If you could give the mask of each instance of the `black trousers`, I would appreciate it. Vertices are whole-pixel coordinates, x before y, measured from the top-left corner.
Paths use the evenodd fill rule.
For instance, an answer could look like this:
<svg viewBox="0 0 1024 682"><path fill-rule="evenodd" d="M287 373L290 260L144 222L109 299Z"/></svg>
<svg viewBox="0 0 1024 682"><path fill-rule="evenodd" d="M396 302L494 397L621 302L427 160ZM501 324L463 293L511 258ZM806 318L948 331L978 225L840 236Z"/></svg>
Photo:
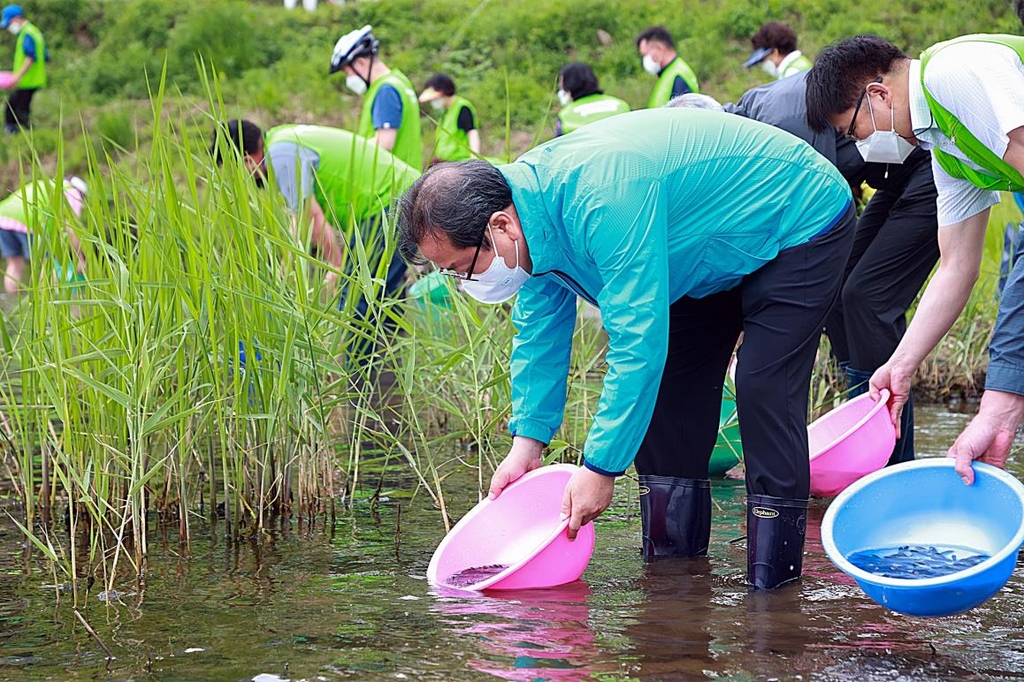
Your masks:
<svg viewBox="0 0 1024 682"><path fill-rule="evenodd" d="M852 245L855 217L852 207L835 227L804 245L786 249L731 290L699 299L684 297L670 306L670 334L668 356L651 422L635 461L638 474L706 479L710 457L718 434L722 386L731 353L740 331L745 332L736 370L737 398L748 493L803 500L809 496L809 470L807 424L809 383L822 326L839 293L841 275Z"/></svg>
<svg viewBox="0 0 1024 682"><path fill-rule="evenodd" d="M8 97L5 109L5 129L12 132L16 131L19 127L30 128L30 115L31 101L37 89L19 89L13 91Z"/></svg>
<svg viewBox="0 0 1024 682"><path fill-rule="evenodd" d="M937 239L936 192L929 163L924 163L909 181L903 192L878 191L869 202L857 223L853 249L846 267L840 302L826 320L826 328L836 359L861 372L871 373L888 360L907 330L906 311L918 294L939 257Z"/></svg>

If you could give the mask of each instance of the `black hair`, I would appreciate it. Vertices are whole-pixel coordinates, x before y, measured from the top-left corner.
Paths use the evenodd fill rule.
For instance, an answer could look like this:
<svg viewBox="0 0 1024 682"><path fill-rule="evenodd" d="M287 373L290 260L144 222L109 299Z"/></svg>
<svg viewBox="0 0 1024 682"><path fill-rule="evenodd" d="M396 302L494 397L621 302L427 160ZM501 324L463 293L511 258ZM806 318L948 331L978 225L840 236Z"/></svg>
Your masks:
<svg viewBox="0 0 1024 682"><path fill-rule="evenodd" d="M222 146L225 140L230 141L242 156L251 155L259 152L262 146L262 131L256 124L244 119L233 119L224 124L219 124L215 129L210 148L210 152L219 167L222 163Z"/></svg>
<svg viewBox="0 0 1024 682"><path fill-rule="evenodd" d="M399 202L398 228L400 253L409 263L420 264L425 263L418 246L429 236L445 235L454 247L462 249L482 245L487 250L491 246L485 242L486 227L493 213L504 210L512 204L511 188L503 175L490 163L479 159L460 162L438 164L429 169L404 193Z"/></svg>
<svg viewBox="0 0 1024 682"><path fill-rule="evenodd" d="M590 66L584 63L576 62L567 65L561 69L559 76L562 82L562 88L569 93L574 100L595 94L602 94L597 77Z"/></svg>
<svg viewBox="0 0 1024 682"><path fill-rule="evenodd" d="M759 48L776 49L783 55L789 54L797 49L797 37L795 31L787 24L773 21L763 24L757 32L751 38L752 45L755 49Z"/></svg>
<svg viewBox="0 0 1024 682"><path fill-rule="evenodd" d="M673 39L669 31L664 26L658 25L653 25L643 30L636 38L636 45L639 49L640 44L645 41L649 42L651 41L658 42L673 50L675 47Z"/></svg>
<svg viewBox="0 0 1024 682"><path fill-rule="evenodd" d="M448 97L453 96L456 92L455 82L446 74L438 72L431 76L425 84L425 88L430 88Z"/></svg>
<svg viewBox="0 0 1024 682"><path fill-rule="evenodd" d="M904 52L883 38L873 35L860 35L840 41L827 47L818 54L806 80L807 123L815 133L830 129L829 117L851 109L862 91L871 81L892 71L898 62L909 58Z"/></svg>

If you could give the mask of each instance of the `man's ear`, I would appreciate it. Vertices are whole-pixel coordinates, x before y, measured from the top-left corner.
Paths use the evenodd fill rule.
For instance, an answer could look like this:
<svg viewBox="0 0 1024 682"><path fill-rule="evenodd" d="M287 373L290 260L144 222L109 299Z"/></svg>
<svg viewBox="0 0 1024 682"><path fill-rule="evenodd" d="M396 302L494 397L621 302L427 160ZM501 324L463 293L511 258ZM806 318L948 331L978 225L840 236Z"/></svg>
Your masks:
<svg viewBox="0 0 1024 682"><path fill-rule="evenodd" d="M489 219L489 223L493 229L503 232L513 240L519 240L522 236L522 230L514 206L510 205L506 209L492 213Z"/></svg>

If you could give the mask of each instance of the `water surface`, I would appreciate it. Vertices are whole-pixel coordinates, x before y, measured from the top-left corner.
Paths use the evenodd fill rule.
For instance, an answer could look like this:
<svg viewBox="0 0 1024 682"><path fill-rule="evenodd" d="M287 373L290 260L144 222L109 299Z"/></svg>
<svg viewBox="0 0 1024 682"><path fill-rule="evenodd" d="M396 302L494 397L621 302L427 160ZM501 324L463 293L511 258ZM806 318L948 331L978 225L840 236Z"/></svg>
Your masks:
<svg viewBox="0 0 1024 682"><path fill-rule="evenodd" d="M728 480L715 483L713 538L708 559L643 563L638 555L639 531L634 484L619 484L614 507L598 521L595 556L580 582L557 589L489 596L437 591L423 577L432 552L444 534L441 519L425 494L410 501L386 493L412 484L398 479L386 482L383 502L374 510L361 503L328 534L301 535L292 530L279 531L265 545L226 543L218 525L199 531L189 552L175 542L154 540L145 582L117 583L114 595L95 585L81 612L116 658L107 668L102 651L74 615L67 597L55 598L54 576L36 568L25 575L20 536L11 525L0 526L0 679L195 680L294 680L387 679L444 680L727 679L907 680L1020 678L1024 669L1024 573L1020 567L999 595L966 614L940 619L920 619L892 613L871 601L822 554L819 525L827 501L811 503L804 579L778 591L750 593L745 585L744 490ZM919 453L941 456L970 416L917 407ZM451 501L456 519L474 503L468 494ZM466 491L475 475L466 474Z"/></svg>

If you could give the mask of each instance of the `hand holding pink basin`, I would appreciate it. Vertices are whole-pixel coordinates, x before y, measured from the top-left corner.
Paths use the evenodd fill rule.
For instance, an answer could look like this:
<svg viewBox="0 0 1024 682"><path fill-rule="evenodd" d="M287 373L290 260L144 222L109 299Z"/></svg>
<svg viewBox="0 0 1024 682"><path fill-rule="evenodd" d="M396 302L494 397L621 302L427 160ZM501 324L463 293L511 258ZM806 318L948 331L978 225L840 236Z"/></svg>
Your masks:
<svg viewBox="0 0 1024 682"><path fill-rule="evenodd" d="M8 89L13 85L15 81L13 72L8 71L0 71L0 89Z"/></svg>
<svg viewBox="0 0 1024 682"><path fill-rule="evenodd" d="M890 418L888 407L889 391L882 389L877 402L866 393L844 403L808 425L810 461L810 494L820 497L835 496L858 479L885 466L895 445L895 428Z"/></svg>
<svg viewBox="0 0 1024 682"><path fill-rule="evenodd" d="M592 555L595 538L593 524L589 522L580 529L575 540L569 541L567 534L568 520L559 520L562 496L569 480L578 467L567 464L555 464L532 470L505 488L496 500L484 499L459 521L437 547L427 570L427 578L432 585L469 591L525 589L551 587L571 582L580 578Z"/></svg>

